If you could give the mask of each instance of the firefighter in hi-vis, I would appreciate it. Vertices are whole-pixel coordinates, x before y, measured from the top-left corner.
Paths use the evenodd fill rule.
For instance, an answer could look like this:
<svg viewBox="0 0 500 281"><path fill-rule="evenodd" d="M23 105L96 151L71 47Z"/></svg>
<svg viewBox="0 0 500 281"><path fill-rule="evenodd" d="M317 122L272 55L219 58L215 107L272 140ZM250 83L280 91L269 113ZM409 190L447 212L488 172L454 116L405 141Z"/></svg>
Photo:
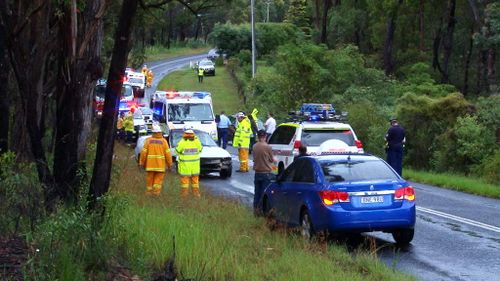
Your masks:
<svg viewBox="0 0 500 281"><path fill-rule="evenodd" d="M203 147L200 141L192 129L186 129L183 134L182 138L177 145L175 149L177 154L177 158L178 172L180 176L181 186L181 195L185 197L189 194L189 186L191 182L193 195L197 197L201 196L199 188L200 160L200 155Z"/></svg>
<svg viewBox="0 0 500 281"><path fill-rule="evenodd" d="M152 136L146 139L140 155L140 160L139 165L145 168L147 174L146 179L146 194L159 196L161 192L162 187L166 170L171 168L173 164L172 161L172 157L168 143L164 138L161 128L158 124L153 124L152 129Z"/></svg>

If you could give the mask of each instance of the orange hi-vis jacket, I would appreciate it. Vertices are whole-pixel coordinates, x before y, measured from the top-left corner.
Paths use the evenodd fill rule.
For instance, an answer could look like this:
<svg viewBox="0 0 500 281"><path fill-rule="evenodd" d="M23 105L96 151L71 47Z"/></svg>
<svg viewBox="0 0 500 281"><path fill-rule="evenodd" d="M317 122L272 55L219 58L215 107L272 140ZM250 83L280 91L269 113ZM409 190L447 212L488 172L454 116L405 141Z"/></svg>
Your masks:
<svg viewBox="0 0 500 281"><path fill-rule="evenodd" d="M162 133L153 133L152 137L146 139L144 145L143 149L140 156L140 165L145 167L145 171L160 172L165 172L166 167L171 168L172 166L172 158L169 146L166 140L163 138Z"/></svg>

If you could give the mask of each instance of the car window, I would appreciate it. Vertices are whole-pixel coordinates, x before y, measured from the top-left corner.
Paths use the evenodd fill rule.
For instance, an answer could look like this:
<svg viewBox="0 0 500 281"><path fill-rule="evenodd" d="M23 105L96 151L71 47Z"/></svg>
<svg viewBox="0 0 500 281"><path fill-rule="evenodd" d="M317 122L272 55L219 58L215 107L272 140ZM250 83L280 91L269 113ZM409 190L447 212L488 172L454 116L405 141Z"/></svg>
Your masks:
<svg viewBox="0 0 500 281"><path fill-rule="evenodd" d="M294 162L287 168L284 171L280 178L282 182L292 182L294 178L296 171L297 164Z"/></svg>
<svg viewBox="0 0 500 281"><path fill-rule="evenodd" d="M354 181L379 180L397 180L398 176L381 160L375 160L331 161L326 160L324 161L320 161L320 165L327 181L331 182Z"/></svg>
<svg viewBox="0 0 500 281"><path fill-rule="evenodd" d="M282 144L286 145L290 144L291 141L295 133L296 129L295 127L291 126L279 126L273 134L269 141L269 144Z"/></svg>
<svg viewBox="0 0 500 281"><path fill-rule="evenodd" d="M210 104L206 103L183 103L181 104L168 104L168 121L213 121L214 118Z"/></svg>
<svg viewBox="0 0 500 281"><path fill-rule="evenodd" d="M297 171L294 175L293 182L309 183L313 183L315 182L314 177L314 173L313 169L312 162L307 159L298 159L296 160L295 161L297 166L296 171Z"/></svg>
<svg viewBox="0 0 500 281"><path fill-rule="evenodd" d="M217 145L210 135L208 133L201 131L195 131L196 136L197 136L204 147L216 147ZM183 130L172 130L170 134L170 141L172 145L170 146L175 147L176 147L178 143L181 139L183 134Z"/></svg>
<svg viewBox="0 0 500 281"><path fill-rule="evenodd" d="M335 139L340 140L344 142L350 146L354 146L355 142L353 134L350 129L330 130L312 130L308 129L303 131L301 138L301 143L307 146L320 146L324 142L331 139Z"/></svg>
<svg viewBox="0 0 500 281"><path fill-rule="evenodd" d="M123 85L122 90L122 97L129 97L133 96L133 90L131 86L129 85Z"/></svg>

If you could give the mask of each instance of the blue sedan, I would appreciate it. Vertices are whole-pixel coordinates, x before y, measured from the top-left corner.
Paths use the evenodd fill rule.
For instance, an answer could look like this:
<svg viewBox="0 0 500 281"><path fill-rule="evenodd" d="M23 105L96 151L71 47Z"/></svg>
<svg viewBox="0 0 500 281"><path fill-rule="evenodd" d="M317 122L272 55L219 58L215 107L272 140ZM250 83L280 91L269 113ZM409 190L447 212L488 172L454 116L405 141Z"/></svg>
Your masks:
<svg viewBox="0 0 500 281"><path fill-rule="evenodd" d="M340 232L358 232L382 231L392 233L394 240L401 245L409 244L413 238L415 222L415 190L389 166L386 162L379 158L368 154L343 154L339 155L326 155L314 157L299 157L272 183L265 190L261 201L263 213L271 216L279 222L292 226L299 227L302 235L309 238L319 232L335 233Z"/></svg>

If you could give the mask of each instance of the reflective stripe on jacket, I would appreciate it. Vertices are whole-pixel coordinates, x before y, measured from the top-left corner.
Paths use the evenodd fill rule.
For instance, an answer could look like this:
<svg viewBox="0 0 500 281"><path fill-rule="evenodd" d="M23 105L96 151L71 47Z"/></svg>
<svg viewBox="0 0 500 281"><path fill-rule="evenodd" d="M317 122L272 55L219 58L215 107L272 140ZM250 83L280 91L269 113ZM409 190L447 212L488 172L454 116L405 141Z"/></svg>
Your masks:
<svg viewBox="0 0 500 281"><path fill-rule="evenodd" d="M161 133L153 133L152 137L147 138L144 143L144 146L140 156L140 165L145 167L145 171L165 172L166 168L172 168L172 158L169 146L167 142L163 137Z"/></svg>
<svg viewBox="0 0 500 281"><path fill-rule="evenodd" d="M178 172L180 175L185 176L199 175L200 171L200 155L203 147L199 139L196 137L192 140L182 138L177 145L175 149L177 154Z"/></svg>
<svg viewBox="0 0 500 281"><path fill-rule="evenodd" d="M249 120L246 116L238 125L236 129L233 141L233 146L236 147L246 148L248 149L250 145L250 138L252 134L252 132L251 125Z"/></svg>

